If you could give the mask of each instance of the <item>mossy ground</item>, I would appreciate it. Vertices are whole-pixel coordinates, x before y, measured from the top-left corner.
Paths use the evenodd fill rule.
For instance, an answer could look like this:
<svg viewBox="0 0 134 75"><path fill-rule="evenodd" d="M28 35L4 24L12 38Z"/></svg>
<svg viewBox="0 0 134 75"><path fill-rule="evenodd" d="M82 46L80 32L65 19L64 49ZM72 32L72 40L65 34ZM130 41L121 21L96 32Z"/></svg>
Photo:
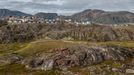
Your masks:
<svg viewBox="0 0 134 75"><path fill-rule="evenodd" d="M60 75L60 72L57 70L51 70L47 71L37 70L39 71L35 70L30 70L26 69L23 65L17 64L8 64L4 66L1 66L0 69L0 75Z"/></svg>
<svg viewBox="0 0 134 75"><path fill-rule="evenodd" d="M32 42L16 43L4 44L0 44L0 58L9 54L16 53L28 58L28 57L33 56L38 53L40 54L41 53L45 53L49 52L49 50L56 48L62 48L67 47L73 45L79 44L84 45L82 44L90 45L94 45L92 44L99 45L116 45L125 47L134 48L134 41L122 42L93 42L77 41L70 41L54 40L37 40L39 41ZM5 64L7 65L3 65L1 66L0 64L0 75L15 75L19 74L24 75L30 75L28 74L35 75L60 75L60 72L58 70L46 71L31 71L26 69L23 65L15 64ZM85 75L89 73L89 72L86 71L82 69L75 68L71 68L70 70L76 72L81 72L82 75ZM113 63L112 65L116 67L120 66L119 65L119 63L112 62ZM102 64L111 64L111 62L103 62Z"/></svg>
<svg viewBox="0 0 134 75"><path fill-rule="evenodd" d="M134 60L134 59L128 59L128 60L120 62L121 61L105 61L98 64L95 64L84 67L72 67L68 69L70 71L76 74L85 75L90 75L93 69L94 71L95 70L96 73L99 74L104 71L105 71L109 74L106 75L118 75L117 71L116 73L112 71L112 68L121 69L119 68L123 65L121 64L128 64L133 61L131 60ZM109 66L108 65L109 65L111 66L109 71L108 67L105 66ZM94 69L94 68L95 68L96 69ZM103 71L102 72L102 70L103 70Z"/></svg>

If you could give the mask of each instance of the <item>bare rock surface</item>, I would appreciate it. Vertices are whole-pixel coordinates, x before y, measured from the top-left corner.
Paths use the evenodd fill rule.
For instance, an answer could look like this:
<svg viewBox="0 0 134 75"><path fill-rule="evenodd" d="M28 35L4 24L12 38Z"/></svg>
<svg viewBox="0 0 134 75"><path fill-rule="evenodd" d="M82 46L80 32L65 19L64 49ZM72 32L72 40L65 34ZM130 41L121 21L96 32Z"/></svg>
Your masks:
<svg viewBox="0 0 134 75"><path fill-rule="evenodd" d="M19 25L7 25L0 27L0 43L5 43L20 42L32 40L37 39L44 38L48 37L47 38L55 40L63 39L66 40L76 40L93 41L133 41L134 39L134 29L133 31L134 26L130 26L126 27L122 26L113 27L111 26L99 25L83 26L76 26L72 24L59 24L53 25L37 24L21 24Z"/></svg>
<svg viewBox="0 0 134 75"><path fill-rule="evenodd" d="M35 70L39 71L38 70L48 71L57 69L60 71L61 75L107 75L111 74L118 75L133 75L134 71L134 49L130 48L123 47L117 46L97 46L78 45L75 45L71 46L63 48L55 48L50 50L46 52L42 52L41 54L37 54L33 56L28 57L24 57L18 54L14 53L15 54L10 54L1 59L0 57L0 66L8 64L20 64L24 65L27 70L35 71ZM130 59L132 60L129 60Z"/></svg>
<svg viewBox="0 0 134 75"><path fill-rule="evenodd" d="M46 54L44 53L41 55L37 57L33 57L29 59L25 59L23 64L27 66L27 68L34 69L50 70L55 68L64 69L64 67L74 67L78 66L82 67L95 64L105 61L111 60L112 61L124 61L129 58L133 58L134 56L134 50L132 49L120 47L114 46L107 46L103 47L99 46L71 46L73 47L65 48L58 48L53 50L52 49L50 53L46 53ZM107 69L110 69L114 71L118 70L114 68L113 69L109 66L108 66L109 68Z"/></svg>

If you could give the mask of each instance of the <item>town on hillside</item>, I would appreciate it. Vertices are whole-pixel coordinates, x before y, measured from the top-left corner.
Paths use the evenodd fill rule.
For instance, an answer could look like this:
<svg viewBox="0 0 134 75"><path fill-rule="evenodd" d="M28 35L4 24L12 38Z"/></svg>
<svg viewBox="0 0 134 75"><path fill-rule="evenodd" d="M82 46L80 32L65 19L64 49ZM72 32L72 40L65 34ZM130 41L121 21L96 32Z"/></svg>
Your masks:
<svg viewBox="0 0 134 75"><path fill-rule="evenodd" d="M79 21L74 21L71 19L63 19L56 17L58 18L50 18L52 19L47 18L43 19L45 18L40 18L33 16L25 16L19 17L13 16L10 16L2 18L2 20L6 20L8 23L9 24L19 24L26 23L30 24L35 23L42 24L40 23L52 24L50 25L54 24L58 24L60 22L69 23L70 24L83 25L88 25L92 23L89 21L83 20L85 21L81 21L77 22Z"/></svg>
<svg viewBox="0 0 134 75"><path fill-rule="evenodd" d="M8 22L7 23L11 25L20 24L26 23L29 24L36 24L34 23L39 24L41 24L46 23L44 24L54 25L62 22L65 23L77 25L91 25L95 24L100 25L113 26L117 27L118 26L125 26L134 25L134 23L130 23L118 24L106 24L94 23L89 20L85 20L87 19L79 21L78 21L70 19L63 19L58 17L56 18L42 18L34 16L24 16L20 17L12 16L7 16L9 17L5 17L0 20L4 20Z"/></svg>

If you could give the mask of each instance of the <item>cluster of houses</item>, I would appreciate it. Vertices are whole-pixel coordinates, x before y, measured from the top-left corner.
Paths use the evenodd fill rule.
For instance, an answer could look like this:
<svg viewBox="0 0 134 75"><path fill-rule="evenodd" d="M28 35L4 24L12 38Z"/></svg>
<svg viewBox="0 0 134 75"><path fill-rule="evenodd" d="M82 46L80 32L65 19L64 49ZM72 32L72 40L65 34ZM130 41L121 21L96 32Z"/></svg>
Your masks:
<svg viewBox="0 0 134 75"><path fill-rule="evenodd" d="M69 24L83 25L91 24L91 22L89 21L74 21L71 19L59 19L61 18L50 19L38 18L34 16L24 16L20 17L12 16L7 16L9 17L5 17L4 20L7 20L8 24L16 24L29 23L29 24L34 23L41 23L52 24L56 24L62 21L62 22L71 23Z"/></svg>
<svg viewBox="0 0 134 75"><path fill-rule="evenodd" d="M9 23L7 24L19 24L26 23L30 24L35 23L41 23L52 24L56 24L61 21L64 21L59 18L51 19L38 18L34 16L25 16L19 17L13 16L9 16L2 19L5 20ZM65 22L72 23L70 19L68 20L64 20Z"/></svg>
<svg viewBox="0 0 134 75"><path fill-rule="evenodd" d="M36 24L39 23L52 24L52 25L55 24L59 24L57 23L61 22L77 25L90 25L95 24L99 25L114 26L114 27L121 26L127 26L134 25L134 23L130 23L118 24L104 24L94 23L90 20L92 19L87 18L74 20L72 19L65 19L61 17L60 19L60 17L48 19L46 18L41 18L34 16L25 16L19 17L13 16L9 16L7 17L1 18L7 21L9 25L10 24L16 24L29 23L29 24L36 23Z"/></svg>
<svg viewBox="0 0 134 75"><path fill-rule="evenodd" d="M15 24L28 23L36 23L37 21L35 17L24 16L22 17L9 16L5 18L3 19L8 21L7 22L10 24Z"/></svg>
<svg viewBox="0 0 134 75"><path fill-rule="evenodd" d="M5 20L9 23L7 24L16 24L29 23L29 24L34 23L39 23L52 24L53 25L54 24L58 24L59 22L63 22L71 24L80 25L90 25L93 23L91 21L87 20L73 21L75 20L69 19L59 19L61 18L50 19L38 18L34 16L24 16L20 17L10 16L3 19ZM125 23L127 24L108 24L108 26L115 26L113 27L121 26L125 26L134 25L134 23L129 23L131 24ZM99 24L95 23L98 25L106 25L107 27L107 24Z"/></svg>
<svg viewBox="0 0 134 75"><path fill-rule="evenodd" d="M88 25L92 24L91 19L88 18L84 18L76 21L74 21L75 24L80 25Z"/></svg>
<svg viewBox="0 0 134 75"><path fill-rule="evenodd" d="M91 21L85 21L81 22L75 21L73 22L77 25L87 25L91 24Z"/></svg>

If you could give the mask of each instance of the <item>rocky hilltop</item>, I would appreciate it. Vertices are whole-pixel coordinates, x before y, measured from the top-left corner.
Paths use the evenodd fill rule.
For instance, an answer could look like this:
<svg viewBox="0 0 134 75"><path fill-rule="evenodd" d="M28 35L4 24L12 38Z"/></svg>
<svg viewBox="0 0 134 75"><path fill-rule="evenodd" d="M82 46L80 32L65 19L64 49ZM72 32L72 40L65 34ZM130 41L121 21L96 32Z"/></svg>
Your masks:
<svg viewBox="0 0 134 75"><path fill-rule="evenodd" d="M130 62L126 64L120 62L128 61L127 60L134 57L134 50L130 48L128 48L117 46L97 46L79 45L75 45L73 46L61 48L57 48L51 49L46 52L39 54L37 54L33 56L29 57L24 57L17 54L13 54L6 57L9 62L12 63L19 63L25 65L26 68L32 70L42 70L46 71L49 70L60 69L61 75L73 75L75 74L80 75L84 75L79 73L78 72L76 73L69 70L71 68L76 67L80 69L80 68L84 68L82 69L86 72L87 71L89 72L87 74L93 75L100 74L98 75L106 74L104 75L110 74L114 74L112 73L119 75L125 75L128 73L129 73L133 72L134 66L134 62L133 61L129 61ZM111 62L116 61L121 63L119 64L114 63L114 65L108 65L104 64L96 66L91 66L95 64L97 64L96 65L106 61L110 61Z"/></svg>
<svg viewBox="0 0 134 75"><path fill-rule="evenodd" d="M22 64L26 64L28 68L37 69L42 69L47 70L55 68L64 68L65 66L67 67L82 66L86 66L95 64L99 63L103 61L109 60L114 61L124 61L125 59L132 58L134 57L134 50L132 49L126 48L115 46L116 47L112 46L108 47L94 46L71 46L73 47L65 48L57 48L52 50L52 52L45 54L40 55L36 58L30 59L30 61L26 59L24 63Z"/></svg>
<svg viewBox="0 0 134 75"><path fill-rule="evenodd" d="M66 40L76 40L93 41L130 41L134 40L134 29L133 31L134 26L117 26L117 27L101 25L82 26L78 26L67 24L48 25L42 24L22 24L18 25L5 25L1 27L0 28L0 41L1 43L18 42L30 40L42 38L47 38L55 40L63 39Z"/></svg>
<svg viewBox="0 0 134 75"><path fill-rule="evenodd" d="M98 10L94 9L96 10L88 9L79 13L77 13L73 15L72 16L73 19L77 21L89 20L90 21L95 23L110 24L125 23L134 23L134 13L133 13L126 11L111 12L100 10Z"/></svg>

